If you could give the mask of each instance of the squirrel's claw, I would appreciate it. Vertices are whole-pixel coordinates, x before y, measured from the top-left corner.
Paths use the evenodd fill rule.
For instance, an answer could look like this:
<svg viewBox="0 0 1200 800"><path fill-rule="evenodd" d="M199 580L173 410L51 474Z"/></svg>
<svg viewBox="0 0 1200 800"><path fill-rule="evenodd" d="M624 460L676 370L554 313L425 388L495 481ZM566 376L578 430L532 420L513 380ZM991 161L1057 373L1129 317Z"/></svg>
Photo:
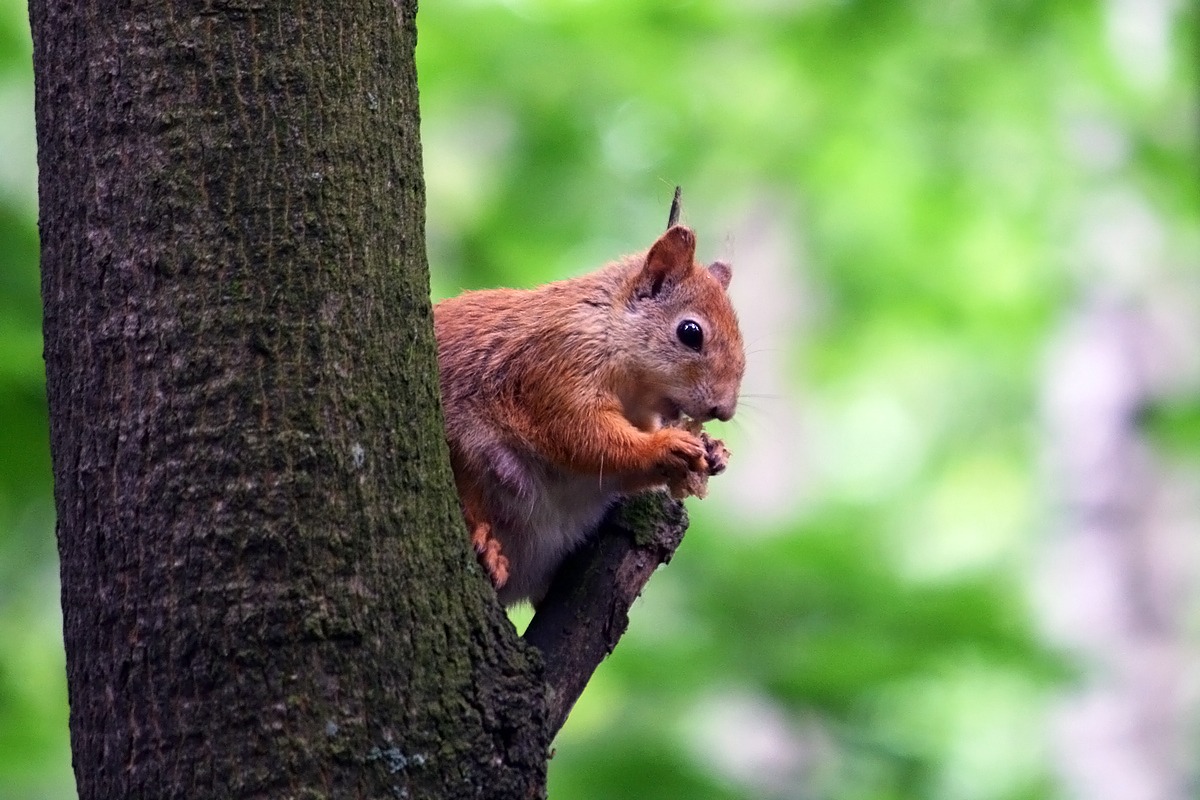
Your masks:
<svg viewBox="0 0 1200 800"><path fill-rule="evenodd" d="M697 422L683 427L697 437L702 448L702 455L689 461L689 470L685 473L672 476L668 479L668 490L674 499L683 499L691 495L703 499L707 493L707 481L709 477L722 473L726 468L730 452L722 440L712 438Z"/></svg>
<svg viewBox="0 0 1200 800"><path fill-rule="evenodd" d="M719 475L726 469L730 453L722 440L715 439L702 430L700 437L705 449L705 456L707 464L707 475L712 476Z"/></svg>

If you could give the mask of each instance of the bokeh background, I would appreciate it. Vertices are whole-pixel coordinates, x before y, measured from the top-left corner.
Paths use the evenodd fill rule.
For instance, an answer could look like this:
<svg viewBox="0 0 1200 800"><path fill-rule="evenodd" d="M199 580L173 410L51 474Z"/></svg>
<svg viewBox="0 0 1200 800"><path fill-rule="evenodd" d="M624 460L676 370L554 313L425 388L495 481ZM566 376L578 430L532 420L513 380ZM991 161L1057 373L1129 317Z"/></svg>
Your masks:
<svg viewBox="0 0 1200 800"><path fill-rule="evenodd" d="M647 245L662 231L673 185L684 185L684 220L697 230L702 257L730 259L750 358L739 416L720 428L735 456L705 502L691 501L693 526L674 563L653 580L619 649L600 669L561 736L549 771L552 798L863 798L1166 800L1199 796L1196 539L1200 529L1200 42L1197 8L1180 0L705 0L653 3L636 0L442 0L419 12L419 61L433 295L493 285L523 286L579 273ZM39 313L31 56L24 2L0 0L0 798L72 798Z"/></svg>

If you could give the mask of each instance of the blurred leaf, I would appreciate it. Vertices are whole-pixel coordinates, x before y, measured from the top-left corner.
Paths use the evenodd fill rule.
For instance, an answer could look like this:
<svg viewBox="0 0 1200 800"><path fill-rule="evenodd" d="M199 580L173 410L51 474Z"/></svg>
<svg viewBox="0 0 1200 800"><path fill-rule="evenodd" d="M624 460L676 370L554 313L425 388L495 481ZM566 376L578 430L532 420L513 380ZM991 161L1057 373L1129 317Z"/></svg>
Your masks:
<svg viewBox="0 0 1200 800"><path fill-rule="evenodd" d="M1170 454L1195 458L1200 456L1200 395L1189 397L1175 398L1149 403L1143 408L1138 421L1139 426L1157 447Z"/></svg>

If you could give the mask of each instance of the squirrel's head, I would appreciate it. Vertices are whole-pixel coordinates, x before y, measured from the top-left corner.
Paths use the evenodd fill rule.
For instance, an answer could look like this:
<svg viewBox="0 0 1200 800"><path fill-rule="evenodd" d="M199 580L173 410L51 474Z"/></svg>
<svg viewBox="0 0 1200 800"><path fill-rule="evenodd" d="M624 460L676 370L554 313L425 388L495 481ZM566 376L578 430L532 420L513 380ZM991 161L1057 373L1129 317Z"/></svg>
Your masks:
<svg viewBox="0 0 1200 800"><path fill-rule="evenodd" d="M631 271L625 294L625 319L638 343L632 354L640 385L638 405L651 409L665 421L677 419L681 413L701 422L713 419L728 420L734 415L745 364L743 344L737 318L727 293L731 277L730 265L719 261L707 266L695 262L695 236L689 228L675 225L661 236Z"/></svg>

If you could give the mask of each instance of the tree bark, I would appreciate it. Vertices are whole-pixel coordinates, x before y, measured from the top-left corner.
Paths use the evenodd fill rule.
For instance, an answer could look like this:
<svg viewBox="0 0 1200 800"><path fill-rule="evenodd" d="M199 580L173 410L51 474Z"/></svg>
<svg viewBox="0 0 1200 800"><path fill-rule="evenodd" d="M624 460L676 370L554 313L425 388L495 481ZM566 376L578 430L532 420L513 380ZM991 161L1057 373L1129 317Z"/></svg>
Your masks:
<svg viewBox="0 0 1200 800"><path fill-rule="evenodd" d="M597 535L569 557L559 569L546 596L524 634L524 639L538 648L546 663L547 723L552 734L558 732L601 661L613 650L628 627L628 612L657 568L669 562L681 542L687 527L687 516L681 501L670 499L665 492L652 492L629 499L609 512Z"/></svg>
<svg viewBox="0 0 1200 800"><path fill-rule="evenodd" d="M453 491L440 421L423 237L423 196L413 55L415 2L201 2L155 4L33 0L45 334L74 763L80 797L535 797L543 794L548 737L539 660L513 633L471 557Z"/></svg>

